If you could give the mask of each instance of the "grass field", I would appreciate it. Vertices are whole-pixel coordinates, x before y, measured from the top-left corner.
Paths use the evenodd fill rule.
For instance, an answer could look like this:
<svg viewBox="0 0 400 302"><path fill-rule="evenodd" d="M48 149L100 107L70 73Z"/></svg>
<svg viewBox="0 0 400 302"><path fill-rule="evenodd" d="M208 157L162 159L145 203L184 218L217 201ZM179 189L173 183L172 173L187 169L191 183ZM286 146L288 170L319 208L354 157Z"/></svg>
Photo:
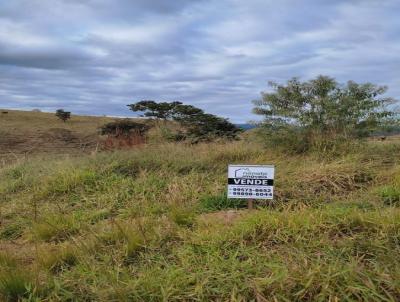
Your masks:
<svg viewBox="0 0 400 302"><path fill-rule="evenodd" d="M182 144L153 144L130 150L79 156L57 156L46 154L25 157L4 166L0 171L0 295L4 301L390 301L400 301L400 142L396 140L383 142L370 140L341 155L329 156L318 154L290 155L267 148L250 134L241 141L232 143L218 143L189 146ZM276 200L251 211L244 208L245 202L225 199L227 165L233 163L276 164Z"/></svg>

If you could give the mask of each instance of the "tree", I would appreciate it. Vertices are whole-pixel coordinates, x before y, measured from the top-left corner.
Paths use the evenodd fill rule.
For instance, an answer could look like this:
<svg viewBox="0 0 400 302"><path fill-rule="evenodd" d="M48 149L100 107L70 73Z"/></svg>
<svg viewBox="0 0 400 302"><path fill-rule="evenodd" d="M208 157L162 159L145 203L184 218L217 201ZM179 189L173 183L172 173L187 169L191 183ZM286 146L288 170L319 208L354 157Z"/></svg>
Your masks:
<svg viewBox="0 0 400 302"><path fill-rule="evenodd" d="M339 84L336 80L327 76L319 76L313 80L301 82L296 78L291 79L284 85L280 85L274 82L269 83L274 91L269 93L263 91L261 99L254 101L255 106L254 113L264 116L264 125L271 128L298 127L309 132L318 132L323 136L329 134L341 135L347 138L365 136L378 126L394 117L394 113L386 109L388 105L395 101L390 98L380 96L386 92L387 87L374 85L370 83L360 84L350 81L343 85Z"/></svg>
<svg viewBox="0 0 400 302"><path fill-rule="evenodd" d="M63 109L58 109L55 114L58 118L64 122L65 122L69 119L71 118L71 112L64 111Z"/></svg>
<svg viewBox="0 0 400 302"><path fill-rule="evenodd" d="M181 115L177 120L186 128L186 136L191 138L195 140L211 140L215 138L222 137L232 139L236 139L238 134L241 130L233 124L226 119L211 114L203 113L184 116Z"/></svg>
<svg viewBox="0 0 400 302"><path fill-rule="evenodd" d="M147 100L128 105L133 112L143 112L143 115L147 117L153 117L159 119L175 121L183 127L185 131L177 134L176 137L180 140L184 138L190 139L193 141L206 140L210 140L218 137L222 137L230 139L236 138L240 129L226 119L210 114L206 113L201 109L191 105L186 105L180 102L162 102L158 103L154 101Z"/></svg>
<svg viewBox="0 0 400 302"><path fill-rule="evenodd" d="M127 105L133 112L143 112L143 117L151 117L165 120L169 119L173 116L175 107L182 104L181 102L162 102L158 103L154 101L150 100L144 100L136 103Z"/></svg>

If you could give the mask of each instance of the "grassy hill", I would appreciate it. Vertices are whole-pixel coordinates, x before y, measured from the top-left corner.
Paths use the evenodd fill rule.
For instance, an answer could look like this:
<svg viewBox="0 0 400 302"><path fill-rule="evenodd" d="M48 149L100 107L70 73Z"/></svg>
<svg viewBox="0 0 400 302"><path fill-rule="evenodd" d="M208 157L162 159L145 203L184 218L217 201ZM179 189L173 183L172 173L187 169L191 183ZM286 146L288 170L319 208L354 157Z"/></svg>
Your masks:
<svg viewBox="0 0 400 302"><path fill-rule="evenodd" d="M98 128L102 125L115 119L106 117L82 116L72 115L72 119L65 123L60 120L52 113L35 112L11 110L7 110L7 114L1 113L6 110L0 110L0 159L6 160L13 159L21 155L42 153L75 154L93 150L96 146L98 138Z"/></svg>
<svg viewBox="0 0 400 302"><path fill-rule="evenodd" d="M189 146L182 144L153 144L130 150L73 157L46 154L23 158L0 169L0 297L7 301L185 301L399 301L400 294L400 141L369 141L340 155L330 156L324 154L290 155L267 148L251 134L241 141L232 143L218 143ZM225 199L227 165L232 163L276 164L276 200L251 211L244 208L245 202Z"/></svg>
<svg viewBox="0 0 400 302"><path fill-rule="evenodd" d="M114 118L99 116L85 116L72 114L71 119L64 123L56 117L54 113L12 110L0 110L0 125L2 131L17 133L36 132L45 131L51 128L59 128L71 130L79 134L86 135L96 133L97 128L107 122L115 120ZM2 111L7 111L9 114L1 114Z"/></svg>

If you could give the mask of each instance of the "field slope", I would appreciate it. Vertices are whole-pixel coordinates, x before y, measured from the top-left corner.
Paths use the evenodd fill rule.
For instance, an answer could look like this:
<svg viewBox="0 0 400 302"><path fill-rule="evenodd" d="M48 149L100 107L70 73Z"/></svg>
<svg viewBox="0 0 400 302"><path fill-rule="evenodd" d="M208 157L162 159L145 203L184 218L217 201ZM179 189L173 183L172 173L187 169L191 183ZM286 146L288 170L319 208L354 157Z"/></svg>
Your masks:
<svg viewBox="0 0 400 302"><path fill-rule="evenodd" d="M321 156L315 155L291 156L268 149L248 138L240 142L191 146L176 144L151 145L132 150L65 158L39 157L23 159L0 170L0 296L7 301L138 301L398 301L400 297L400 199L400 144L393 142L371 142L342 156ZM252 211L243 209L243 202L225 199L226 169L229 163L276 164L276 201Z"/></svg>
<svg viewBox="0 0 400 302"><path fill-rule="evenodd" d="M78 154L90 151L96 148L99 134L97 129L104 124L115 119L107 117L84 116L72 115L72 118L65 123L60 120L52 113L34 112L11 110L0 110L0 161L6 161L30 154L46 153L57 154ZM6 114L1 112L9 112Z"/></svg>

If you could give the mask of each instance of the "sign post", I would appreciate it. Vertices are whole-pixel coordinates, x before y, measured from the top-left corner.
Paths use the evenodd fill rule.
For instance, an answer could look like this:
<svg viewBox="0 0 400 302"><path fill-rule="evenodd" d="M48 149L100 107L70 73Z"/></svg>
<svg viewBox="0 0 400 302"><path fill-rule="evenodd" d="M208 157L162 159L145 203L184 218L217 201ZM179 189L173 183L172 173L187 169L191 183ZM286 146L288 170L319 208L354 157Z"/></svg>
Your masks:
<svg viewBox="0 0 400 302"><path fill-rule="evenodd" d="M253 201L256 199L273 199L274 181L274 175L275 169L273 165L228 165L228 191L227 198L233 198L248 199L248 208L253 209Z"/></svg>

